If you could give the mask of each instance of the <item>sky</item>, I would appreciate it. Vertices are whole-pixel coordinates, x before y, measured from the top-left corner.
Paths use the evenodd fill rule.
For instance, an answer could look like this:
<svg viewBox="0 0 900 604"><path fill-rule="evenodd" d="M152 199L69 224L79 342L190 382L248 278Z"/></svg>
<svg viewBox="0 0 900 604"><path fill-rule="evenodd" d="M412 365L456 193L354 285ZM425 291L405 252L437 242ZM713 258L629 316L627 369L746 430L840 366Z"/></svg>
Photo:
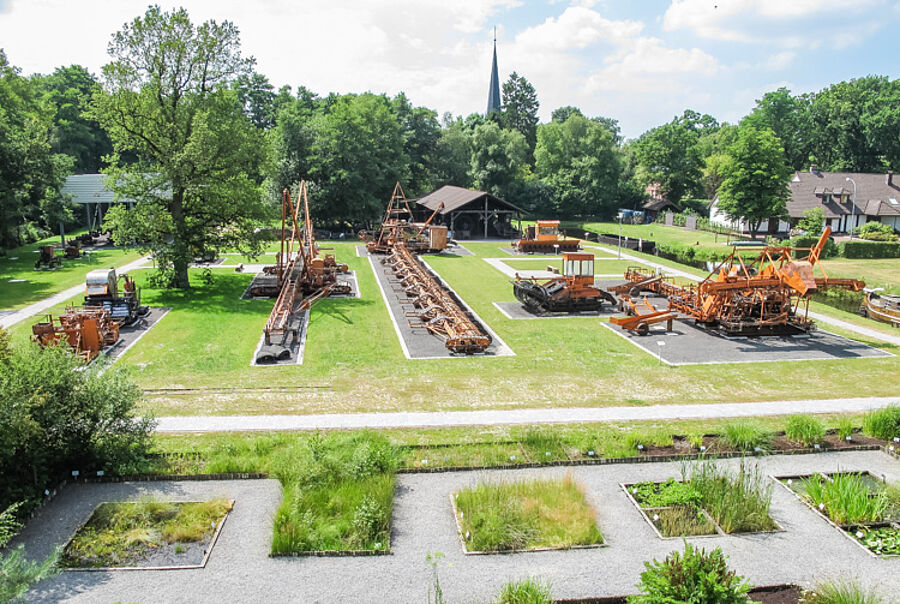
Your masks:
<svg viewBox="0 0 900 604"><path fill-rule="evenodd" d="M195 23L209 19L233 21L241 32L242 53L256 57L256 70L266 75L275 87L304 85L318 94L361 92L406 93L412 103L459 116L486 110L493 30L496 26L500 81L514 71L528 79L538 92L541 121L548 121L554 108L574 104L587 115L617 118L626 137L633 138L690 108L733 123L745 116L764 93L785 86L795 93L814 92L836 82L871 74L900 77L895 32L900 16L900 0L592 0L532 2L517 0L187 0L177 3L159 1L164 10L183 5ZM106 48L112 34L146 10L146 0L0 0L0 47L23 74L48 73L60 65L81 64L96 75L109 59Z"/></svg>

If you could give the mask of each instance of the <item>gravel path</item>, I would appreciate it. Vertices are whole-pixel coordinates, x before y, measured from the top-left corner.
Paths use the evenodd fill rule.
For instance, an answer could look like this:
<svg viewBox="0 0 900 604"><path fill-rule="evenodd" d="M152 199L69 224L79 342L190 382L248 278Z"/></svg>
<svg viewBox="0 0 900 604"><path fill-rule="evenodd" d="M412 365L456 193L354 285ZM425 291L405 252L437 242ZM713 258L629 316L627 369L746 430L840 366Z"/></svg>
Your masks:
<svg viewBox="0 0 900 604"><path fill-rule="evenodd" d="M330 414L225 416L171 416L158 418L157 432L195 432L342 429L464 426L473 425L508 425L553 424L597 422L721 418L744 417L798 413L858 413L900 402L900 396L860 398L679 405L623 406L588 408L561 408L461 411Z"/></svg>
<svg viewBox="0 0 900 604"><path fill-rule="evenodd" d="M30 524L24 535L31 552L42 553L66 538L73 528L100 501L158 492L180 498L226 496L236 499L234 511L226 523L205 569L199 570L63 573L38 585L29 595L33 602L98 602L121 601L160 602L407 602L425 602L430 573L424 557L430 552L442 552L446 556L438 565L446 600L454 604L490 602L504 581L534 575L550 581L557 599L633 593L645 560L659 558L682 546L679 541L659 540L621 489L618 483L680 476L680 463L643 463L513 470L399 475L393 520L392 556L340 558L268 558L267 552L271 534L271 518L281 496L276 481L231 481L88 485L68 488ZM493 479L562 476L569 471L582 483L594 508L608 547L599 549L486 556L464 556L457 536L449 498L453 491L487 477ZM730 557L729 565L757 585L790 582L808 585L822 579L850 575L886 594L900 592L900 559L876 559L853 543L785 489L775 485L771 513L785 532L747 536L719 536L694 540L705 547L721 546ZM892 481L900 480L900 463L879 451L765 457L759 461L764 473L778 475L841 470L869 470Z"/></svg>

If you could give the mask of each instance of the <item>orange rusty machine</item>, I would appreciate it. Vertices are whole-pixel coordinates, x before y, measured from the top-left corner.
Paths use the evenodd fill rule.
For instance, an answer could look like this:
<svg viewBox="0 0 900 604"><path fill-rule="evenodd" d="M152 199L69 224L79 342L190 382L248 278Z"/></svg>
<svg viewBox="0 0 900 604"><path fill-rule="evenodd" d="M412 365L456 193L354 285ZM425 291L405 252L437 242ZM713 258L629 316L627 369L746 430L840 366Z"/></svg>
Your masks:
<svg viewBox="0 0 900 604"><path fill-rule="evenodd" d="M559 232L559 220L536 220L535 225L526 227L525 237L513 243L514 249L520 253L557 253L571 251L576 251L580 249L580 240L561 238Z"/></svg>
<svg viewBox="0 0 900 604"><path fill-rule="evenodd" d="M604 301L616 305L616 298L606 291L594 286L594 254L582 252L565 252L562 256L562 274L546 279L522 278L517 274L513 282L515 296L529 311L538 313L590 311L599 310ZM559 273L558 270L548 266L548 270Z"/></svg>
<svg viewBox="0 0 900 604"><path fill-rule="evenodd" d="M830 287L859 291L865 287L864 281L829 278L818 261L831 232L827 227L814 248L794 248L782 246L767 246L762 248L757 258L745 261L734 248L729 256L717 265L714 271L699 283L681 287L646 270L629 268L625 276L628 283L615 289L629 288L631 296L623 295L623 300L634 313L633 317L614 322L629 330L646 333L646 328L642 327L660 312L655 309L644 315L641 308L630 300L640 290L654 291L668 297L668 311L682 315L729 336L785 335L813 332L816 324L807 317L811 294ZM803 259L795 259L792 253L809 251ZM817 264L822 276L815 276L814 269Z"/></svg>
<svg viewBox="0 0 900 604"><path fill-rule="evenodd" d="M58 317L56 323L52 315L47 315L47 321L36 323L32 328L33 334L32 339L43 347L65 343L88 364L106 347L116 343L119 338L119 325L113 319L109 310L101 307L68 307L65 314Z"/></svg>

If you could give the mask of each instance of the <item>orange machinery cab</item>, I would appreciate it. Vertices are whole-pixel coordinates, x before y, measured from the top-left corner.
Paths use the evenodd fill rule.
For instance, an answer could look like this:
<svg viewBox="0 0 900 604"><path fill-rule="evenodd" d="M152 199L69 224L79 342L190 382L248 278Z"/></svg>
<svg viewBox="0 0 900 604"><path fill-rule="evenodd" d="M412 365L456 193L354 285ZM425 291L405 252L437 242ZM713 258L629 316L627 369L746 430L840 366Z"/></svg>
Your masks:
<svg viewBox="0 0 900 604"><path fill-rule="evenodd" d="M559 220L537 220L535 223L534 240L539 241L555 241L558 239L559 231Z"/></svg>
<svg viewBox="0 0 900 604"><path fill-rule="evenodd" d="M578 286L591 286L594 282L594 264L595 258L592 253L580 252L563 252L563 268L562 275Z"/></svg>

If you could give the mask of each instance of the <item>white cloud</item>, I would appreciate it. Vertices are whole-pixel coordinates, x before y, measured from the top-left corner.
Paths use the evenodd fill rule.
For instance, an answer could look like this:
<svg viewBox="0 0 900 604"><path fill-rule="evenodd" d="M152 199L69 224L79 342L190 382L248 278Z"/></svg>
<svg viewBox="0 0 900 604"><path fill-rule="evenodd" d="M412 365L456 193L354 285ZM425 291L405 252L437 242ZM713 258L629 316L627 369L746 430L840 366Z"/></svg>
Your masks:
<svg viewBox="0 0 900 604"><path fill-rule="evenodd" d="M796 53L791 51L785 51L770 56L762 63L761 68L769 70L779 70L787 68L793 62L796 57Z"/></svg>
<svg viewBox="0 0 900 604"><path fill-rule="evenodd" d="M813 46L819 43L820 36L829 35L829 31L846 27L846 17L860 14L876 6L885 5L887 0L673 0L664 15L663 22L666 31L687 29L704 38L731 41L778 41L789 47L804 45ZM824 31L810 27L810 18L815 20L826 17L832 25Z"/></svg>
<svg viewBox="0 0 900 604"><path fill-rule="evenodd" d="M540 51L561 51L586 48L598 42L605 41L615 44L622 44L632 37L640 33L643 28L643 23L636 21L615 21L607 19L594 10L581 6L568 7L558 18L549 17L544 23L527 29L516 36L515 42Z"/></svg>

